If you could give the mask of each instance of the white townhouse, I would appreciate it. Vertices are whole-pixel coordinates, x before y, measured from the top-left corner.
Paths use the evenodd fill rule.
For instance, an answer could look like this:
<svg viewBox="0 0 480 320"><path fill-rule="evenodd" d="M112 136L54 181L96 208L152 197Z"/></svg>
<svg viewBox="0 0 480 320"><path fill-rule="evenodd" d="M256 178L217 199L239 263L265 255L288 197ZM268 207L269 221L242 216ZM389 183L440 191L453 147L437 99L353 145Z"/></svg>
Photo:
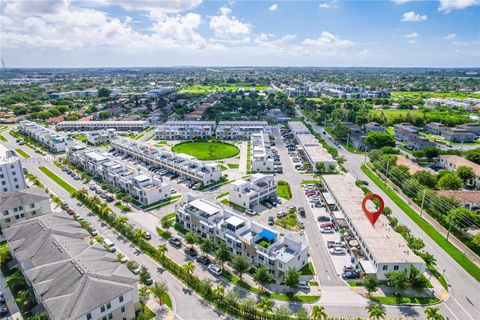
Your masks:
<svg viewBox="0 0 480 320"><path fill-rule="evenodd" d="M161 140L188 140L205 139L210 137L215 134L215 129L216 125L215 121L168 121L159 125L158 125L155 131L156 139Z"/></svg>
<svg viewBox="0 0 480 320"><path fill-rule="evenodd" d="M245 180L240 180L234 181L231 185L229 195L229 200L233 203L245 208L251 208L254 206L259 205L261 201L268 199L276 199L278 196L277 183L272 176L269 176L261 174L255 174L250 177L249 181Z"/></svg>
<svg viewBox="0 0 480 320"><path fill-rule="evenodd" d="M311 134L297 134L295 136L297 141L299 145L299 151L303 151L305 155L312 167L314 171L317 171L317 164L322 163L325 168L337 168L337 161L333 157L319 142L316 137Z"/></svg>
<svg viewBox="0 0 480 320"><path fill-rule="evenodd" d="M271 273L279 277L290 268L299 270L308 263L309 247L305 241L291 234L283 235L273 229L251 220L218 203L188 194L186 200L176 205L176 219L180 225L204 238L210 238L219 243L223 240L234 255L241 255L249 260L253 267L266 266Z"/></svg>
<svg viewBox="0 0 480 320"><path fill-rule="evenodd" d="M307 128L303 122L299 121L289 121L288 124L288 126L291 131L294 135L301 134L309 134L311 133L309 129Z"/></svg>
<svg viewBox="0 0 480 320"><path fill-rule="evenodd" d="M271 134L272 130L271 126L269 126L267 121L220 121L217 126L216 132L216 136L218 140L249 140L252 133L263 132Z"/></svg>
<svg viewBox="0 0 480 320"><path fill-rule="evenodd" d="M68 145L72 143L72 139L71 138L60 135L55 131L47 128L36 123L29 121L21 121L18 127L20 132L27 135L31 137L40 144L48 148L51 153L57 153L64 152L68 146Z"/></svg>
<svg viewBox="0 0 480 320"><path fill-rule="evenodd" d="M269 134L261 132L256 133L252 133L251 136L250 150L251 160L251 172L274 172L275 167L274 164L274 158L271 149Z"/></svg>
<svg viewBox="0 0 480 320"><path fill-rule="evenodd" d="M120 162L115 160L111 160L111 156L107 154L102 154L94 150L83 145L77 144L67 149L67 159L108 184L121 190L128 194L133 198L143 204L150 204L170 198L171 194L170 181L165 178L157 178Z"/></svg>
<svg viewBox="0 0 480 320"><path fill-rule="evenodd" d="M132 131L139 132L145 130L148 126L148 121L64 121L57 124L57 130L72 131L86 131L108 129L112 128L118 131Z"/></svg>
<svg viewBox="0 0 480 320"><path fill-rule="evenodd" d="M49 203L50 198L44 191L37 187L33 187L5 194L0 195L0 229L4 229L16 223L50 213L51 212L50 201Z"/></svg>
<svg viewBox="0 0 480 320"><path fill-rule="evenodd" d="M454 155L441 155L437 163L443 168L449 171L456 171L459 167L464 166L468 167L472 169L475 175L475 177L471 183L477 188L480 188L480 165L479 165L460 156Z"/></svg>
<svg viewBox="0 0 480 320"><path fill-rule="evenodd" d="M0 195L8 194L9 193L22 190L27 188L22 164L15 151L7 149L4 145L0 144Z"/></svg>
<svg viewBox="0 0 480 320"><path fill-rule="evenodd" d="M116 129L112 128L107 129L88 132L86 134L88 144L89 143L93 145L106 144L117 138L117 133Z"/></svg>
<svg viewBox="0 0 480 320"><path fill-rule="evenodd" d="M167 150L153 147L148 144L127 138L120 137L111 142L112 147L116 150L129 155L133 158L140 160L151 166L162 168L175 173L179 175L187 177L194 181L202 183L204 185L208 185L221 180L222 174L219 164L212 162L203 162L189 155L184 154L180 154Z"/></svg>
<svg viewBox="0 0 480 320"><path fill-rule="evenodd" d="M18 262L18 266L32 290L37 301L44 309L50 320L135 320L135 311L140 308L138 289L138 277L132 274L112 253L106 252L103 246L97 243L90 246L90 235L80 224L67 215L49 214L41 217L20 222L8 228L3 231L13 258Z"/></svg>
<svg viewBox="0 0 480 320"><path fill-rule="evenodd" d="M332 175L324 175L323 178L324 185L334 200L337 211L343 213L350 229L358 242L364 254L365 258L359 262L362 267L367 274L375 274L379 280L386 280L386 274L393 271L397 271L405 269L410 270L411 264L422 273L425 271L425 263L422 258L414 254L407 244L405 239L391 228L386 217L381 215L373 227L362 210L362 202L364 198L364 192L355 184L356 180L350 173L346 174Z"/></svg>

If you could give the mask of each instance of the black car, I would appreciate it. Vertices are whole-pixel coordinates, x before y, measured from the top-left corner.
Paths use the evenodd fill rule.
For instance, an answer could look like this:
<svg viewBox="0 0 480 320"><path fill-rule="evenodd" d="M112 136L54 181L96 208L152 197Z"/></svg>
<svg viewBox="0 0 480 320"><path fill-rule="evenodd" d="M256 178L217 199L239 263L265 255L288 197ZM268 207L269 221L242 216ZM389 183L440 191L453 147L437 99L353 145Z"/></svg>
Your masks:
<svg viewBox="0 0 480 320"><path fill-rule="evenodd" d="M272 226L273 224L274 226L274 217L272 216L271 215L268 219L268 225Z"/></svg>
<svg viewBox="0 0 480 320"><path fill-rule="evenodd" d="M358 279L359 277L359 275L355 272L349 271L342 273L342 278L346 280L349 279Z"/></svg>
<svg viewBox="0 0 480 320"><path fill-rule="evenodd" d="M1 317L8 315L9 312L7 308L5 307L0 307L0 316L3 316Z"/></svg>
<svg viewBox="0 0 480 320"><path fill-rule="evenodd" d="M305 213L305 209L303 207L299 207L299 208L298 210L301 217L305 217L306 216Z"/></svg>
<svg viewBox="0 0 480 320"><path fill-rule="evenodd" d="M204 265L208 265L212 262L211 261L207 256L203 255L199 257L198 257L196 261L201 264Z"/></svg>
<svg viewBox="0 0 480 320"><path fill-rule="evenodd" d="M320 216L316 219L320 222L328 222L330 221L330 217L326 216Z"/></svg>
<svg viewBox="0 0 480 320"><path fill-rule="evenodd" d="M186 248L185 251L184 251L186 255L191 257L194 258L198 255L197 251L193 248Z"/></svg>
<svg viewBox="0 0 480 320"><path fill-rule="evenodd" d="M181 241L177 238L176 238L173 237L168 240L171 245L175 247L180 248L182 245Z"/></svg>

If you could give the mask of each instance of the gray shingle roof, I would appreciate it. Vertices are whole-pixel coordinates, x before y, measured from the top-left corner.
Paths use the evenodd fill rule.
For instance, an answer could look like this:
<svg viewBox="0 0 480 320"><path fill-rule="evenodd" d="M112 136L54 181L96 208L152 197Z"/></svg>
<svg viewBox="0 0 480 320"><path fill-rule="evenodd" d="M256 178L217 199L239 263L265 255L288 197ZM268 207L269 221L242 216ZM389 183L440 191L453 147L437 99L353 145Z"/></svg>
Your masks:
<svg viewBox="0 0 480 320"><path fill-rule="evenodd" d="M92 310L137 287L137 278L122 264L117 261L113 254L109 253L100 245L89 245L87 238L89 234L75 221L64 215L53 214L21 222L5 230L4 235L15 252L15 256L38 293L41 297L44 305L51 318L61 320L76 319Z"/></svg>
<svg viewBox="0 0 480 320"><path fill-rule="evenodd" d="M49 196L42 190L37 187L34 187L26 189L0 196L0 208L4 209L8 209L26 205L39 202L40 201L49 199Z"/></svg>

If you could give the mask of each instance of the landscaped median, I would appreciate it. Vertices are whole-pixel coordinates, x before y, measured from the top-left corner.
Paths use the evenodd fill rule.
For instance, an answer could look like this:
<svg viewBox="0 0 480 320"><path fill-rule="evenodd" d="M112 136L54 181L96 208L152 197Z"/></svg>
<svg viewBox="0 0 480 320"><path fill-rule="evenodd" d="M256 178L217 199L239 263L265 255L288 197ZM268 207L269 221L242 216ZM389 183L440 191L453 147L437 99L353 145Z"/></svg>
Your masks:
<svg viewBox="0 0 480 320"><path fill-rule="evenodd" d="M367 167L363 165L361 168L364 173L393 201L428 235L446 252L470 274L478 281L480 281L480 268L466 257L461 251L445 239L437 230L421 217L402 199L391 189L386 187L384 183Z"/></svg>
<svg viewBox="0 0 480 320"><path fill-rule="evenodd" d="M38 169L52 180L55 182L69 193L73 195L78 191L64 180L44 166L40 166Z"/></svg>
<svg viewBox="0 0 480 320"><path fill-rule="evenodd" d="M30 158L31 156L23 150L19 148L18 148L14 150L24 158Z"/></svg>
<svg viewBox="0 0 480 320"><path fill-rule="evenodd" d="M382 304L393 305L411 304L422 305L429 305L434 304L440 302L440 300L436 297L411 297L401 296L397 297L389 296L372 296L371 299L373 301L378 302Z"/></svg>
<svg viewBox="0 0 480 320"><path fill-rule="evenodd" d="M292 194L289 183L286 181L282 180L278 180L278 188L277 186L278 192L278 196L284 199L289 200L292 198Z"/></svg>
<svg viewBox="0 0 480 320"><path fill-rule="evenodd" d="M140 207L142 209L146 211L148 211L161 208L162 207L172 204L179 200L182 196L180 195L174 195L169 198L153 203L148 205L144 205Z"/></svg>

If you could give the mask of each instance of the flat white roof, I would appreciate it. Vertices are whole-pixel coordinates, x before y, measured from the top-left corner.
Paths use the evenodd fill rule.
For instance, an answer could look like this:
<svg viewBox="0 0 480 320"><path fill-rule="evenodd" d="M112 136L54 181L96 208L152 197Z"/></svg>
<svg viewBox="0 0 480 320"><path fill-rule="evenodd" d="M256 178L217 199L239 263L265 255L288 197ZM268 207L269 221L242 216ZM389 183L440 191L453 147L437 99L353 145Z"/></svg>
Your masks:
<svg viewBox="0 0 480 320"><path fill-rule="evenodd" d="M289 128L293 131L294 134L298 132L309 132L308 128L307 128L303 122L299 121L292 121L288 122L288 124Z"/></svg>
<svg viewBox="0 0 480 320"><path fill-rule="evenodd" d="M148 181L149 179L149 177L145 175L140 175L134 178L134 179L139 182L141 182Z"/></svg>
<svg viewBox="0 0 480 320"><path fill-rule="evenodd" d="M232 225L236 227L237 226L245 222L246 221L238 217L234 216L231 217L225 220L225 222Z"/></svg>
<svg viewBox="0 0 480 320"><path fill-rule="evenodd" d="M320 144L316 137L310 134L297 134L296 136L298 141L314 165L318 162L334 161L333 157L329 154L327 150Z"/></svg>
<svg viewBox="0 0 480 320"><path fill-rule="evenodd" d="M106 157L101 154L97 152L93 151L94 152L90 152L86 153L86 156L93 159L93 160L98 161L102 161L107 159Z"/></svg>
<svg viewBox="0 0 480 320"><path fill-rule="evenodd" d="M208 215L210 216L215 214L219 212L219 208L216 207L210 204L202 199L197 199L189 203L189 205L199 210L204 212Z"/></svg>

